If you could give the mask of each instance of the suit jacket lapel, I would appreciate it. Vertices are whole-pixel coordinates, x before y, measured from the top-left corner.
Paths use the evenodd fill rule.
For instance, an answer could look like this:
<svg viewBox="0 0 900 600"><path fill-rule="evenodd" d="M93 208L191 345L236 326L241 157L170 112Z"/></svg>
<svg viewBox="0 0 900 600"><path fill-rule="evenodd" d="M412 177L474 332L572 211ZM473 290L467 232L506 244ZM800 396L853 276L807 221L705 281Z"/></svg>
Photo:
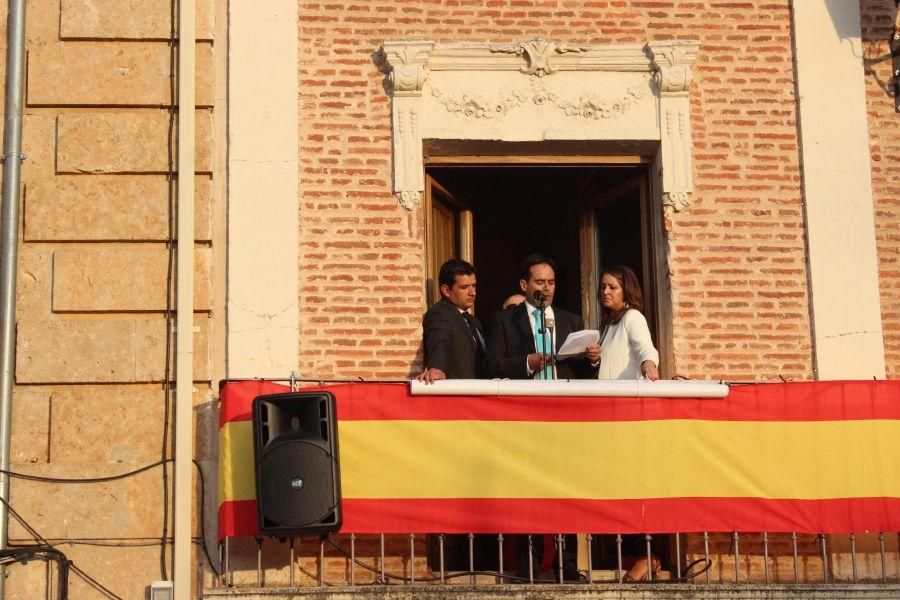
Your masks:
<svg viewBox="0 0 900 600"><path fill-rule="evenodd" d="M527 310L527 306L524 302L516 308L513 320L515 325L518 329L521 336L528 341L529 353L536 353L536 347L534 339L534 334Z"/></svg>
<svg viewBox="0 0 900 600"><path fill-rule="evenodd" d="M448 307L448 310L456 320L456 326L460 332L467 336L472 341L473 347L477 350L484 350L478 340L478 334L472 330L467 322L464 314L453 304L448 300L444 299ZM472 324L481 334L483 339L485 339L481 325L477 318L472 316Z"/></svg>

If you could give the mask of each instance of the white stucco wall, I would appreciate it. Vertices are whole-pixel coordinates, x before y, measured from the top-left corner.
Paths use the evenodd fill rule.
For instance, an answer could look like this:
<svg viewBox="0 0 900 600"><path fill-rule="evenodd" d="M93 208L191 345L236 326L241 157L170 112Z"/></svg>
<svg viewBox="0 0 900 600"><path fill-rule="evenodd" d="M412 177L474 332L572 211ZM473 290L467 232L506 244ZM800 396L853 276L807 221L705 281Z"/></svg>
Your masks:
<svg viewBox="0 0 900 600"><path fill-rule="evenodd" d="M227 377L287 377L297 364L299 335L298 284L299 219L298 214L298 65L297 32L298 6L295 0L231 0L229 11L228 269L228 326Z"/></svg>
<svg viewBox="0 0 900 600"><path fill-rule="evenodd" d="M808 242L812 321L818 380L885 378L884 344L881 319L864 81L863 56L861 44L859 3L845 0L793 0L803 181Z"/></svg>

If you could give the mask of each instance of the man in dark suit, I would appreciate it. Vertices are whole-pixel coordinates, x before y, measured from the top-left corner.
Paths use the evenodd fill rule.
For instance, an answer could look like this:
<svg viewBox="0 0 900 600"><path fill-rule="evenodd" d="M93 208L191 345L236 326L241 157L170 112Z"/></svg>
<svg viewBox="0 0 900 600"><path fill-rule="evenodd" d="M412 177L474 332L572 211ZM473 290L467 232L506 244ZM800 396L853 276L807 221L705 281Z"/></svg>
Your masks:
<svg viewBox="0 0 900 600"><path fill-rule="evenodd" d="M489 330L485 366L490 377L517 379L578 379L596 377L596 371L583 355L552 363L553 350L559 347L570 333L584 329L583 319L578 315L552 306L556 284L554 263L550 258L536 254L528 257L522 262L520 286L526 300L516 307L496 312ZM563 556L563 579L572 582L586 582L586 577L577 570L577 543L575 535L565 535ZM526 580L530 578L528 536L518 535L516 539L516 553L518 565L517 577ZM531 552L535 577L539 573L544 553L542 536L534 535ZM554 570L558 569L558 555L554 554ZM542 322L541 306L546 322Z"/></svg>
<svg viewBox="0 0 900 600"><path fill-rule="evenodd" d="M482 377L482 364L486 342L480 322L468 312L474 305L476 294L476 279L473 266L464 260L450 259L442 265L439 274L439 287L442 298L425 313L423 320L423 335L426 370L418 378L430 383L442 379L473 379Z"/></svg>
<svg viewBox="0 0 900 600"><path fill-rule="evenodd" d="M524 379L533 378L568 379L582 379L596 377L596 373L587 359L581 355L557 362L555 369L550 365L552 352L562 344L570 333L584 329L583 319L574 313L552 306L556 284L554 263L550 258L535 254L523 260L520 284L525 301L516 307L496 313L488 333L486 365L488 376L494 378ZM546 332L540 332L544 327L539 323L542 300L547 323Z"/></svg>

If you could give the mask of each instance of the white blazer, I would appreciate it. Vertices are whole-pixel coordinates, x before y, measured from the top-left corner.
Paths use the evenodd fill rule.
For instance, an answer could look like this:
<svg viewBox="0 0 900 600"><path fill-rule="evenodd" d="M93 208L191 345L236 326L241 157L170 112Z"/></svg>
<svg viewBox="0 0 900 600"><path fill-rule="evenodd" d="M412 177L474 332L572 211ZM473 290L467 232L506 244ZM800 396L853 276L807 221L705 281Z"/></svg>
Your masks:
<svg viewBox="0 0 900 600"><path fill-rule="evenodd" d="M618 323L608 327L601 340L601 357L597 379L608 380L638 379L642 377L640 365L646 360L651 360L659 367L659 355L652 342L646 319L639 311L629 308Z"/></svg>

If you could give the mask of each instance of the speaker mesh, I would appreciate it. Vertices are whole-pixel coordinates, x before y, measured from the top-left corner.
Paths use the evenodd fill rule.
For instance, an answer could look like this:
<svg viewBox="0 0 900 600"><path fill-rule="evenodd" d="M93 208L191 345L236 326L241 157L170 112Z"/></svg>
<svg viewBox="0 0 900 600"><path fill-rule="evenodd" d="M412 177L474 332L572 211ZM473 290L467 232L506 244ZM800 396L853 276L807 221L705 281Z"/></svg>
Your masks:
<svg viewBox="0 0 900 600"><path fill-rule="evenodd" d="M258 468L260 476L260 488L259 509L265 519L282 526L297 527L312 524L325 518L335 509L334 486L332 464L326 448L316 441L305 439L289 439L264 449Z"/></svg>

